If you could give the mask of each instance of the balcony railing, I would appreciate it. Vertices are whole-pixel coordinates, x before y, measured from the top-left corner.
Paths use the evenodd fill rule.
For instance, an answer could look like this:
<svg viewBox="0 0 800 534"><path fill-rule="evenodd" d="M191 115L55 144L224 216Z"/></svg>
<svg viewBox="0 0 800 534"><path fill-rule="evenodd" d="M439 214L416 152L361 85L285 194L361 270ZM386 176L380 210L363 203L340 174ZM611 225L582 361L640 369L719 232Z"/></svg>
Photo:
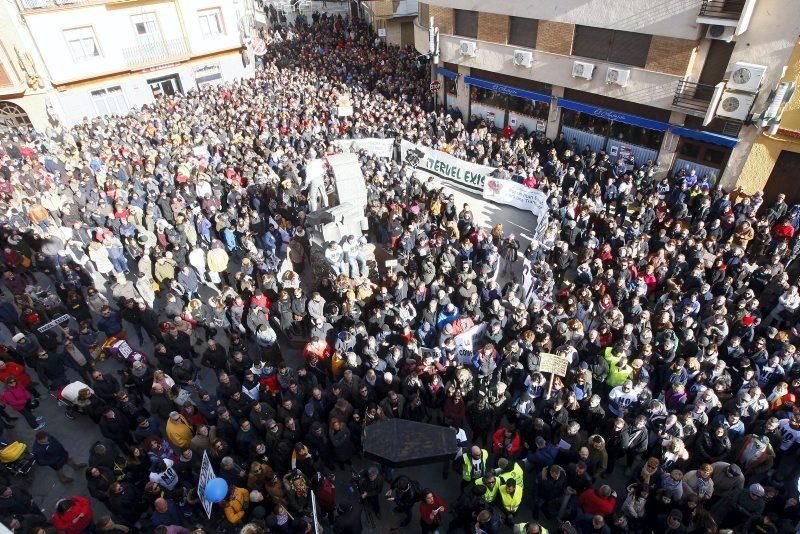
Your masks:
<svg viewBox="0 0 800 534"><path fill-rule="evenodd" d="M144 68L177 61L188 59L190 55L186 42L182 39L176 39L172 40L164 40L132 47L123 48L123 54L129 69L135 69Z"/></svg>
<svg viewBox="0 0 800 534"><path fill-rule="evenodd" d="M680 80L678 84L673 100L673 106L697 114L705 114L713 97L715 86Z"/></svg>
<svg viewBox="0 0 800 534"><path fill-rule="evenodd" d="M70 7L78 7L103 4L108 3L119 3L133 0L18 0L21 11L28 12L39 10L48 9Z"/></svg>
<svg viewBox="0 0 800 534"><path fill-rule="evenodd" d="M699 16L708 18L732 20L738 20L741 16L746 3L746 0L704 0L700 10Z"/></svg>

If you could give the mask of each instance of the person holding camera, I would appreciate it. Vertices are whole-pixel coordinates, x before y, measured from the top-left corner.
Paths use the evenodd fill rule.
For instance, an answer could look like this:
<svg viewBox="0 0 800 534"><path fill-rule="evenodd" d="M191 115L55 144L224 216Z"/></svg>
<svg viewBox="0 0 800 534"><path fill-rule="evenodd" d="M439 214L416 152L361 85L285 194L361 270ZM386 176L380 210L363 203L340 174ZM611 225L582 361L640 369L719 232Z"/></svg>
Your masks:
<svg viewBox="0 0 800 534"><path fill-rule="evenodd" d="M383 494L383 490L384 480L377 466L372 466L360 474L358 485L358 489L362 502L366 504L374 513L377 518L381 518L379 497Z"/></svg>

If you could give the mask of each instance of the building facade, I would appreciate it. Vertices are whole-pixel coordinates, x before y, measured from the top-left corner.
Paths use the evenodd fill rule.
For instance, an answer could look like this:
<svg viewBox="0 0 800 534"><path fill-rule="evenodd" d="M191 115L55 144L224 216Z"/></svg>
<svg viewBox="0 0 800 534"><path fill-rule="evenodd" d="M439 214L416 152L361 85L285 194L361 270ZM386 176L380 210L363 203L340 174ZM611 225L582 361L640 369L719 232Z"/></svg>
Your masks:
<svg viewBox="0 0 800 534"><path fill-rule="evenodd" d="M788 203L800 203L800 136L800 93L797 89L797 85L800 81L800 41L798 41L788 67L781 81L784 88L772 96L777 116L766 124L762 124L763 128L755 140L737 183L748 195L763 189L767 203L773 200L780 193L784 193ZM781 95L785 96L783 102L779 101Z"/></svg>
<svg viewBox="0 0 800 534"><path fill-rule="evenodd" d="M414 21L418 14L418 0L361 0L357 6L357 12L360 18L369 23L381 38L389 44L403 47L415 45Z"/></svg>
<svg viewBox="0 0 800 534"><path fill-rule="evenodd" d="M650 159L657 161L661 172L688 169L713 176L726 187L735 185L758 132L750 119L762 109L790 59L800 28L800 13L792 0L514 0L432 0L420 4L415 30L415 45L422 54L428 51L428 24L431 16L440 33L440 100L461 110L465 116L475 115L494 122L498 127L521 126L553 139L562 134L582 150L586 146L615 155L633 156L638 165Z"/></svg>
<svg viewBox="0 0 800 534"><path fill-rule="evenodd" d="M47 114L47 95L46 80L35 63L32 55L18 32L6 3L0 9L0 126L9 127L32 126L38 129L45 129L49 124L49 118Z"/></svg>
<svg viewBox="0 0 800 534"><path fill-rule="evenodd" d="M250 35L252 8L242 0L17 0L19 28L27 34L49 85L53 111L64 125L70 126L90 117L108 114L124 114L133 109L153 102L159 95L170 95L203 86L252 76L254 71L253 58L245 43Z"/></svg>

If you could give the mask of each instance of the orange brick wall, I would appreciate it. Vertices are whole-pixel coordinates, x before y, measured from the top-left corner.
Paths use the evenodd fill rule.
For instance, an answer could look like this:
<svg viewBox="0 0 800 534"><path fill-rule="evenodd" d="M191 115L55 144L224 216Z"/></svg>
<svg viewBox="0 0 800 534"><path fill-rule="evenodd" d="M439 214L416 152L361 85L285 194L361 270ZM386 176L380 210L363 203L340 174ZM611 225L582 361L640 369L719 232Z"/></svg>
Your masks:
<svg viewBox="0 0 800 534"><path fill-rule="evenodd" d="M674 75L682 76L686 74L691 61L694 50L698 44L695 41L691 40L653 35L645 67L645 69Z"/></svg>
<svg viewBox="0 0 800 534"><path fill-rule="evenodd" d="M438 27L441 34L445 34L452 35L454 31L454 12L452 8L441 7L441 6L430 5L429 10L430 16L434 16L434 24Z"/></svg>
<svg viewBox="0 0 800 534"><path fill-rule="evenodd" d="M507 44L508 40L509 22L509 17L505 15L501 15L489 13L480 12L478 23L478 39L484 41L503 44Z"/></svg>
<svg viewBox="0 0 800 534"><path fill-rule="evenodd" d="M575 30L575 26L571 24L550 21L540 20L538 24L538 28L536 44L536 49L547 52L565 55L570 55L572 51L572 46Z"/></svg>

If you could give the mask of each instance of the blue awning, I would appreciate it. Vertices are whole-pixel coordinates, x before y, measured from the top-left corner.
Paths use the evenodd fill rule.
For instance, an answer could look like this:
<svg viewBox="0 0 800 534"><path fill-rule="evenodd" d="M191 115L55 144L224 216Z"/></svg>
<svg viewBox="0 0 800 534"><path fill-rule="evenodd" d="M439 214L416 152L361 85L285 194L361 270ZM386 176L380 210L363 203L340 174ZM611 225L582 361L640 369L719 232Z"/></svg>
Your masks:
<svg viewBox="0 0 800 534"><path fill-rule="evenodd" d="M449 79L454 80L458 77L458 73L456 72L451 71L442 67L438 67L437 70L437 74L439 74Z"/></svg>
<svg viewBox="0 0 800 534"><path fill-rule="evenodd" d="M581 103L565 99L558 99L557 105L563 108L588 114L609 120L664 132L671 126L668 123L645 118L600 107Z"/></svg>
<svg viewBox="0 0 800 534"><path fill-rule="evenodd" d="M551 99L550 95L534 92L513 87L468 76L466 76L463 81L467 84L504 94L546 103L550 103Z"/></svg>
<svg viewBox="0 0 800 534"><path fill-rule="evenodd" d="M736 138L714 133L695 130L679 126L673 125L671 128L672 133L675 135L722 146L730 148L734 148L737 144L739 140Z"/></svg>

